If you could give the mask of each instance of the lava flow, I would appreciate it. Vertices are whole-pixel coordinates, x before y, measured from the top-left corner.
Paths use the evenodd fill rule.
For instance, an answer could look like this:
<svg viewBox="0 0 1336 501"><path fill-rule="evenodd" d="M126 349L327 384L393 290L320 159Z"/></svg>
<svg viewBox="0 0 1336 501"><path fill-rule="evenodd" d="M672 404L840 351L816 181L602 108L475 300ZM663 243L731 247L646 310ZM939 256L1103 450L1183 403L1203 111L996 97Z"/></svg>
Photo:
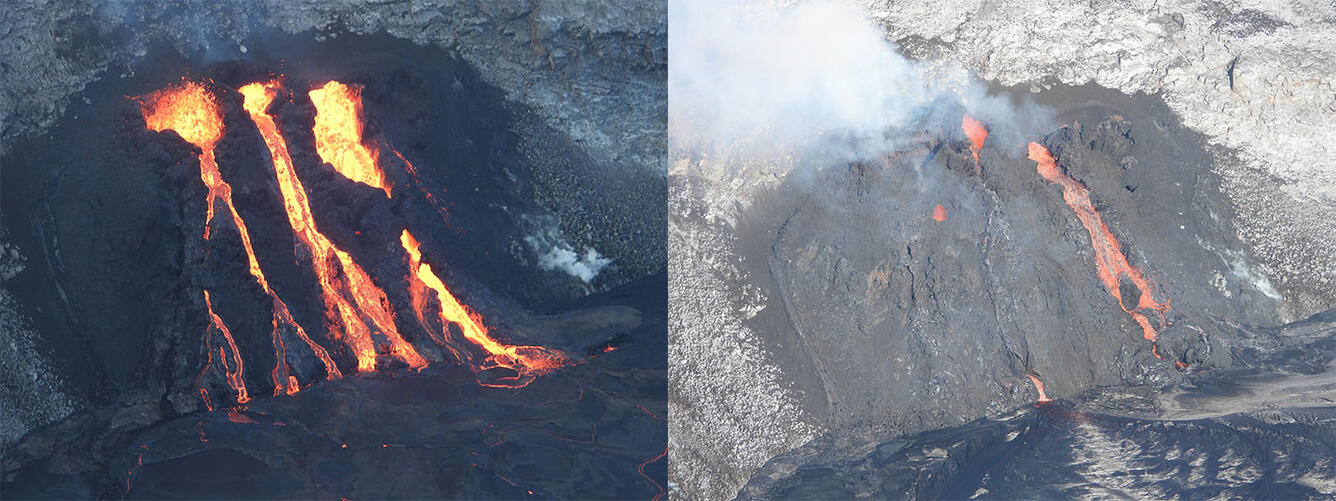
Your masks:
<svg viewBox="0 0 1336 501"><path fill-rule="evenodd" d="M388 198L392 194L385 174L378 161L380 148L375 142L364 138L363 107L360 87L332 80L311 90L308 94L317 111L314 129L316 139L317 153L323 161L333 166L336 172L353 181L382 189ZM391 148L387 148L404 163L404 168L430 204L445 218L446 210L429 189L420 182L417 170L401 153Z"/></svg>
<svg viewBox="0 0 1336 501"><path fill-rule="evenodd" d="M309 96L316 109L314 128L317 152L320 157L342 175L354 181L383 190L389 198L391 191L384 174L375 161L376 153L363 142L363 123L361 119L362 106L360 89L335 81L329 81L323 86L310 91Z"/></svg>
<svg viewBox="0 0 1336 501"><path fill-rule="evenodd" d="M937 222L941 222L946 220L946 211L942 205L938 204L935 208L933 212L932 218Z"/></svg>
<svg viewBox="0 0 1336 501"><path fill-rule="evenodd" d="M294 169L286 142L280 134L275 119L266 112L281 86L276 82L248 84L239 90L244 97L243 107L259 130L270 153L288 218L294 233L311 255L311 262L319 281L327 315L333 325L336 321L341 328L330 328L331 335L348 346L357 360L359 371L376 369L377 345L373 339L372 326L387 340L382 346L392 355L414 368L425 367L426 361L415 348L401 337L396 327L386 294L374 284L369 275L345 252L339 249L318 230L303 186Z"/></svg>
<svg viewBox="0 0 1336 501"><path fill-rule="evenodd" d="M213 96L199 83L186 82L181 85L153 93L144 98L143 114L148 128L155 131L174 130L184 139L202 150L199 156L201 178L208 190L204 238L209 241L216 202L223 201L238 232L248 257L249 272L271 300L273 317L271 333L276 355L275 367L271 372L275 388L274 394L286 393L291 394L298 390L297 381L286 360L286 345L282 336L287 331L302 340L323 363L329 378L340 377L339 371L323 348L310 339L302 328L292 319L287 306L269 286L254 252L247 226L234 205L230 185L223 180L216 162L214 148L223 135L224 128L220 112ZM209 305L209 313L215 329L223 333L239 368L241 359L230 333ZM230 373L226 379L238 394L238 402L244 403L247 399L243 379ZM199 389L207 405L211 406L206 388L201 384ZM212 350L210 350L205 372L212 365ZM209 303L206 290L206 306Z"/></svg>
<svg viewBox="0 0 1336 501"><path fill-rule="evenodd" d="M1044 383L1035 376L1028 374L1027 375L1034 385L1039 395L1037 402L1042 403L1051 401L1051 399L1046 395Z"/></svg>
<svg viewBox="0 0 1336 501"><path fill-rule="evenodd" d="M470 361L447 337L450 333L445 327L452 322L459 327L465 338L488 353L486 360L472 364L477 371L496 367L504 367L516 371L518 375L511 386L523 386L535 375L539 375L570 364L570 360L559 352L538 346L516 346L503 344L490 337L480 317L458 301L434 272L429 264L422 262L419 242L405 229L401 234L401 244L408 254L410 275L410 290L413 296L413 307L419 321L437 343L449 349L462 361ZM438 333L426 320L426 311L429 306L425 292L429 289L434 292L437 300L441 325Z"/></svg>
<svg viewBox="0 0 1336 501"><path fill-rule="evenodd" d="M982 123L965 114L962 118L962 124L961 126L970 142L970 150L976 162L976 175L981 176L980 152L988 135L988 130Z"/></svg>
<svg viewBox="0 0 1336 501"><path fill-rule="evenodd" d="M1146 310L1153 311L1162 318L1169 308L1168 302L1161 303L1154 300L1150 285L1137 269L1133 268L1121 250L1118 241L1105 224L1090 200L1088 189L1082 184L1063 173L1049 150L1042 145L1031 141L1029 145L1029 158L1037 162L1037 170L1045 180L1062 186L1064 200L1077 216L1090 234L1099 278L1107 291L1118 300L1121 309L1133 317L1141 327L1146 340L1155 341L1157 333L1147 317L1140 312ZM1122 279L1126 279L1141 292L1136 307L1129 309L1124 302L1120 286Z"/></svg>
<svg viewBox="0 0 1336 501"><path fill-rule="evenodd" d="M236 397L237 403L246 403L249 399L244 379L244 363L234 339L226 325L218 315L213 311L209 292L204 290L204 299L207 312L210 318L210 328L221 334L228 346L218 348L219 359L222 363L227 382L237 393ZM197 387L207 408L213 409L210 397L202 379L213 363L213 331L205 334L206 351L208 358L204 369L197 379ZM232 357L229 364L229 353Z"/></svg>

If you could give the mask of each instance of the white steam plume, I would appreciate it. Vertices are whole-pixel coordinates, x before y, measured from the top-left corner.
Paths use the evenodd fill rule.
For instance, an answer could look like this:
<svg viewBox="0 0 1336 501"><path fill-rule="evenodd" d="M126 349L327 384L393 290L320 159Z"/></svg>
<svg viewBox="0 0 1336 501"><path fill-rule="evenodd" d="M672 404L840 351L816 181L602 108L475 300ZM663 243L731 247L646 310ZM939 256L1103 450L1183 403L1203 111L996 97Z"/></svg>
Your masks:
<svg viewBox="0 0 1336 501"><path fill-rule="evenodd" d="M914 62L901 55L859 9L822 0L781 7L760 7L700 0L672 0L669 13L669 49L670 135L675 147L688 151L726 150L736 153L791 152L796 149L818 148L832 160L866 158L894 150L904 140L903 130L924 130L931 122L958 127L961 108L986 123L1004 123L1025 128L1042 121L1044 113L1021 113L1004 97L988 96L986 88L957 65L941 62ZM951 115L933 116L948 107Z"/></svg>

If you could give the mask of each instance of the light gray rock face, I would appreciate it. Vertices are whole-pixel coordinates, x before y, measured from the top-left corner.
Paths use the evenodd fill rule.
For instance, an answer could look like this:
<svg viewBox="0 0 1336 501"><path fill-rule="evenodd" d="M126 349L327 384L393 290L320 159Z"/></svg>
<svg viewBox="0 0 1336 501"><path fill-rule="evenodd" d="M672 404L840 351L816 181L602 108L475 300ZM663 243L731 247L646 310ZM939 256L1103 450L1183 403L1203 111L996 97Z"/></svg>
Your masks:
<svg viewBox="0 0 1336 501"><path fill-rule="evenodd" d="M1303 304L1306 315L1329 308L1336 297L1336 268L1324 264L1336 260L1336 179L1330 160L1336 152L1336 7L1329 2L1297 0L1245 6L1215 2L1183 1L1084 2L970 1L945 5L863 0L867 13L914 56L956 59L988 81L1044 89L1058 83L1073 85L1092 83L1125 92L1159 95L1186 126L1204 134L1217 149L1213 169L1238 214L1238 233L1264 262L1260 274L1272 276L1285 296Z"/></svg>
<svg viewBox="0 0 1336 501"><path fill-rule="evenodd" d="M170 40L183 52L215 59L242 58L276 28L291 33L313 30L320 36L336 36L338 32L385 33L422 44L435 44L458 54L477 68L485 80L505 90L509 98L533 108L596 155L631 168L646 168L663 173L667 95L662 73L666 55L666 6L661 2L580 2L520 3L391 1L374 3L313 1L189 2L184 6L166 2L145 2L24 0L8 7L9 13L0 24L0 60L5 61L0 81L8 91L0 99L0 137L6 142L49 126L64 108L66 99L96 77L126 71L156 40Z"/></svg>
<svg viewBox="0 0 1336 501"><path fill-rule="evenodd" d="M924 187L925 194L862 174L846 176L847 203L798 203L802 190L779 190L797 169L878 170L882 166L849 166L785 151L775 155L712 155L678 149L683 133L673 132L669 234L673 424L673 492L688 498L727 499L739 493L734 479L755 472L754 455L867 419L883 438L994 413L1034 396L1026 370L1045 378L1050 396L1067 397L1095 384L1147 383L1154 387L1179 378L1172 361L1226 365L1240 363L1214 343L1249 334L1203 319L1210 316L1271 326L1329 308L1336 295L1330 263L1334 174L1325 164L1336 116L1330 84L1333 16L1325 7L1297 4L1248 10L1196 2L1068 5L981 2L958 6L858 1L882 33L912 59L968 69L993 86L1055 107L1057 121L1036 136L1009 137L998 123L983 152L983 189L968 188L983 204L935 201L957 196L945 188L974 183L963 138L938 135L957 159L935 152L919 168L971 173ZM1087 233L1025 158L1024 141L1048 143L1067 172L1083 183L1135 266L1149 271L1174 303L1172 325L1162 330L1157 354L1095 280ZM1005 201L983 233L971 226L957 243L933 240L934 228L985 223L979 211ZM977 246L1028 248L1038 242L1051 248L1034 254L984 253L983 267L971 271L969 254ZM1131 123L1130 143L1113 149L1097 135L1123 113ZM766 390L785 412L752 412L758 388ZM947 221L936 225L927 218L934 203L947 205ZM1000 314L1000 320L961 321L971 309ZM877 222L848 212L875 213L879 205L898 208ZM854 347L813 345L843 336L863 344ZM889 193L908 193L919 205L885 200ZM998 351L982 340L997 335L1008 345ZM898 322L906 304L919 320ZM718 363L744 352L746 364ZM678 310L690 302L712 313ZM879 353L906 355L901 359L877 361ZM1017 273L1026 280L992 284ZM767 227L757 216L784 222ZM1015 353L1011 364L994 356ZM708 379L708 388L684 382ZM915 245L896 249L897 238Z"/></svg>
<svg viewBox="0 0 1336 501"><path fill-rule="evenodd" d="M29 325L29 320L3 284L25 268L27 260L17 247L6 243L4 227L0 225L0 457L4 457L4 449L32 429L48 424L72 414L76 403L62 392L60 380L50 369L46 360L36 348L34 334Z"/></svg>
<svg viewBox="0 0 1336 501"><path fill-rule="evenodd" d="M729 193L712 186L710 178L701 176L701 165L690 165L684 160L675 165L670 188L669 249L671 257L669 272L669 358L671 365L669 387L669 464L672 495L689 499L724 497L741 485L754 470L776 455L810 440L817 431L803 407L802 396L785 380L775 359L764 349L762 340L749 320L765 307L765 299L741 269L730 221L737 216L725 199Z"/></svg>

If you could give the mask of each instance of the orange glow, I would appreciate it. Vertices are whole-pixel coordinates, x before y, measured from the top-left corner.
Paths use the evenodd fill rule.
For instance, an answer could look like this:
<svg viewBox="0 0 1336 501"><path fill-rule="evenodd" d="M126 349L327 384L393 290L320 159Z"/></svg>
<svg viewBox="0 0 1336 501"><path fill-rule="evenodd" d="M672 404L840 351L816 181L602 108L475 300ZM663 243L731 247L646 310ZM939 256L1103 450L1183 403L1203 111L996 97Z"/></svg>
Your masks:
<svg viewBox="0 0 1336 501"><path fill-rule="evenodd" d="M330 81L323 86L310 91L309 96L317 111L314 126L317 153L323 160L348 179L380 189L389 197L391 192L384 173L378 165L376 152L366 146L363 137L361 89L335 81Z"/></svg>
<svg viewBox="0 0 1336 501"><path fill-rule="evenodd" d="M444 222L448 220L448 212L443 204L434 196L430 189L421 182L416 168L398 151L391 148L390 151L393 153L404 163L405 169L410 175L414 183L423 194L428 202L439 214Z"/></svg>
<svg viewBox="0 0 1336 501"><path fill-rule="evenodd" d="M1137 269L1131 266L1121 249L1118 241L1105 224L1090 200L1088 188L1063 173L1047 148L1032 141L1029 145L1029 158L1037 162L1037 170L1044 179L1062 187L1065 202L1074 212L1090 234L1094 251L1098 277L1106 290L1117 299L1120 307L1140 325L1146 340L1154 341L1158 334L1142 311L1148 310L1162 317L1169 309L1168 302L1157 302L1153 297L1150 285ZM1139 302L1131 309L1125 304L1121 292L1120 284L1122 279L1126 279L1140 290Z"/></svg>
<svg viewBox="0 0 1336 501"><path fill-rule="evenodd" d="M970 149L976 162L976 175L981 176L980 154L983 146L988 135L988 131L983 124L966 114L963 117L961 126L971 143Z"/></svg>
<svg viewBox="0 0 1336 501"><path fill-rule="evenodd" d="M522 386L536 376L570 364L569 358L557 351L538 346L514 346L501 343L490 337L487 330L479 316L457 300L427 263L422 263L419 242L405 229L401 234L401 244L407 253L409 261L411 291L433 291L439 304L439 316L441 323L441 332L439 336L426 324L424 312L428 305L424 294L414 293L414 309L420 321L438 343L449 349L463 360L467 361L446 337L450 334L445 329L447 324L454 323L459 327L466 339L486 351L489 355L483 363L473 365L478 370L504 366L520 374L512 380L516 384L496 385L497 386Z"/></svg>
<svg viewBox="0 0 1336 501"><path fill-rule="evenodd" d="M276 122L266 111L276 95L279 84L275 82L248 84L239 90L244 98L243 106L259 130L271 156L288 219L295 235L311 255L311 262L320 284L327 317L333 323L337 322L341 329L331 326L330 335L346 345L357 359L359 371L375 370L378 349L373 337L377 332L386 339L381 345L388 353L415 368L425 367L426 363L416 349L399 335L386 295L348 253L339 249L318 230L303 186L295 172L286 142L280 134Z"/></svg>
<svg viewBox="0 0 1336 501"><path fill-rule="evenodd" d="M261 288L271 298L273 319L272 337L276 356L275 367L271 372L276 395L284 392L284 382L289 383L286 393L295 393L297 387L291 384L290 369L286 361L286 347L282 338L283 332L291 332L305 343L322 362L330 379L342 377L337 368L324 349L309 338L302 327L292 319L287 306L269 286L253 249L248 228L233 203L231 186L223 180L215 159L214 147L225 131L215 97L202 86L193 82L186 82L181 85L153 93L144 98L143 112L148 128L155 131L174 130L184 139L201 149L200 160L201 179L208 189L207 207L204 238L209 241L216 202L222 201L231 217L247 254L249 271Z"/></svg>
<svg viewBox="0 0 1336 501"><path fill-rule="evenodd" d="M936 221L941 222L946 220L946 211L942 205L938 204L935 208L933 212L932 218Z"/></svg>
<svg viewBox="0 0 1336 501"><path fill-rule="evenodd" d="M243 375L244 371L244 363L234 339L230 331L220 317L213 311L209 291L203 290L206 309L210 319L210 331L206 333L205 341L208 358L205 367L200 376L207 372L214 362L213 353L213 338L215 333L220 334L227 346L220 346L217 351L225 374L227 383L237 394L236 399L237 403L245 403L250 400L246 387ZM200 383L198 386L207 407L212 410L207 389Z"/></svg>
<svg viewBox="0 0 1336 501"><path fill-rule="evenodd" d="M209 239L208 223L212 221L215 200L223 196L224 191L215 158L214 149L223 134L223 122L215 99L203 86L194 82L184 82L178 85L141 97L143 104L142 111L148 129L158 132L171 129L188 142L201 149L200 159L201 177L209 190L204 238Z"/></svg>
<svg viewBox="0 0 1336 501"><path fill-rule="evenodd" d="M1043 403L1044 402L1050 402L1051 400L1046 394L1045 390L1045 386L1043 382L1033 375L1027 374L1027 375L1034 385L1039 395L1037 402Z"/></svg>

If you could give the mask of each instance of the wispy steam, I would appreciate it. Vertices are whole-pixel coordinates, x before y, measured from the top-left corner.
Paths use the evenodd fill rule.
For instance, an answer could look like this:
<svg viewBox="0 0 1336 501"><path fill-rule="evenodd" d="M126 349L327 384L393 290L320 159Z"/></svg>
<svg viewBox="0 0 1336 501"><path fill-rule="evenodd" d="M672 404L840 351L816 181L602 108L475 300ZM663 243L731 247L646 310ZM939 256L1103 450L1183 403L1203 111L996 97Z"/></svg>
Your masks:
<svg viewBox="0 0 1336 501"><path fill-rule="evenodd" d="M591 247L586 247L583 252L578 252L564 237L555 218L550 216L535 217L523 216L522 219L531 227L535 234L525 237L525 241L536 255L539 268L551 271L561 271L588 284L592 282L602 270L612 263L612 259L604 257L596 250Z"/></svg>
<svg viewBox="0 0 1336 501"><path fill-rule="evenodd" d="M670 7L670 133L675 147L691 151L727 149L737 153L738 149L789 152L796 149L819 148L827 155L854 159L891 152L903 139L902 130L923 130L932 122L958 127L961 109L988 123L1026 124L1036 120L1018 117L1017 108L1004 98L987 95L985 87L956 66L908 60L856 7L822 1L802 3L785 7L748 7L701 0L675 0ZM936 114L949 109L950 116Z"/></svg>

